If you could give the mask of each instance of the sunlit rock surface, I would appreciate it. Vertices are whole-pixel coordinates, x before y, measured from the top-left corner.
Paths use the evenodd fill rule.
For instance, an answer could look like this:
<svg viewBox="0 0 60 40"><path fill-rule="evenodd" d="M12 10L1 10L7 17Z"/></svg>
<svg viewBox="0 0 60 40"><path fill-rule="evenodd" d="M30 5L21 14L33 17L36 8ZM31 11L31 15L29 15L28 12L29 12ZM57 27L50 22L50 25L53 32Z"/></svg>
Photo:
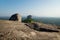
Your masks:
<svg viewBox="0 0 60 40"><path fill-rule="evenodd" d="M0 20L0 40L60 40L60 32L44 32L35 30L25 25L27 23L22 23L15 21L10 21L4 20ZM41 24L40 22L40 25L47 27L47 23L45 26L45 24ZM53 26L52 25L52 27L53 27Z"/></svg>

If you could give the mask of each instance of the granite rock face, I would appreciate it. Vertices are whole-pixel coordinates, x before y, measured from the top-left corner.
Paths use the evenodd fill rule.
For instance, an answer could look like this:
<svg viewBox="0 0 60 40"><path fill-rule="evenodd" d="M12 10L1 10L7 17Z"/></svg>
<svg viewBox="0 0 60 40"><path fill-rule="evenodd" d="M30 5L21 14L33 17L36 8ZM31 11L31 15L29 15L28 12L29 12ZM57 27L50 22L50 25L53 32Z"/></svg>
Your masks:
<svg viewBox="0 0 60 40"><path fill-rule="evenodd" d="M13 14L10 18L9 20L13 21L17 21L21 22L21 16L17 13L15 14Z"/></svg>
<svg viewBox="0 0 60 40"><path fill-rule="evenodd" d="M47 32L39 31L32 29L29 27L24 24L26 23L22 23L15 21L10 21L4 20L0 20L0 40L60 40L60 32ZM36 26L36 25L40 25L41 27L41 24L43 28L43 26L47 28L47 25L39 23L37 24L33 24ZM52 27L54 27L53 25ZM49 26L48 25L48 27L49 27ZM35 28L36 28L37 27L35 27Z"/></svg>

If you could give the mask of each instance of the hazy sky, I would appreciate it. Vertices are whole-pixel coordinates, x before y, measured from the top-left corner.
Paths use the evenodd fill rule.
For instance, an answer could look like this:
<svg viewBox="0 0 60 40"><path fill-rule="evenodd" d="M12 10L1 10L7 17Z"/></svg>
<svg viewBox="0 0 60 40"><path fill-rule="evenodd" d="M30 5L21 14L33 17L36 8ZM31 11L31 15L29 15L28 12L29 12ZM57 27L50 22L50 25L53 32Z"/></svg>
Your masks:
<svg viewBox="0 0 60 40"><path fill-rule="evenodd" d="M15 13L18 13L24 16L25 14L25 16L31 14L29 15L33 15L43 17L60 17L60 0L0 0L0 16L10 16Z"/></svg>

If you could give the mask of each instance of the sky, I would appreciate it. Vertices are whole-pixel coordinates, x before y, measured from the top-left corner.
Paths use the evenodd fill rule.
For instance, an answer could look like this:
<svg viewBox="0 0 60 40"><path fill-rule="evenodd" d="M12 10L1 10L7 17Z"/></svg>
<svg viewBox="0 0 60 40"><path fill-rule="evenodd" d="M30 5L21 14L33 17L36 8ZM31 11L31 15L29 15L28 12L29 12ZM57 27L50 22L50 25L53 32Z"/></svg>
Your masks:
<svg viewBox="0 0 60 40"><path fill-rule="evenodd" d="M60 0L0 0L0 16L11 16L13 14L18 13L23 16L31 15L41 17L60 17Z"/></svg>

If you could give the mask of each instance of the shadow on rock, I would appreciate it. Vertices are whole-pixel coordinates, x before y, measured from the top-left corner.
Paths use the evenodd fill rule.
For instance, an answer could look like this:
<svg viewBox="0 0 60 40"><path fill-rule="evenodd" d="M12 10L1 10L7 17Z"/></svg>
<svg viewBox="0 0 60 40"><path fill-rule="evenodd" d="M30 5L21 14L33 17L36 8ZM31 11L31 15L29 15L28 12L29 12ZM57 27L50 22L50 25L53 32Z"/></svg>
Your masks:
<svg viewBox="0 0 60 40"><path fill-rule="evenodd" d="M55 29L43 28L38 25L39 24L33 23L26 23L28 24L24 24L29 27L30 27L30 28L38 31L47 32L59 32L59 31Z"/></svg>

